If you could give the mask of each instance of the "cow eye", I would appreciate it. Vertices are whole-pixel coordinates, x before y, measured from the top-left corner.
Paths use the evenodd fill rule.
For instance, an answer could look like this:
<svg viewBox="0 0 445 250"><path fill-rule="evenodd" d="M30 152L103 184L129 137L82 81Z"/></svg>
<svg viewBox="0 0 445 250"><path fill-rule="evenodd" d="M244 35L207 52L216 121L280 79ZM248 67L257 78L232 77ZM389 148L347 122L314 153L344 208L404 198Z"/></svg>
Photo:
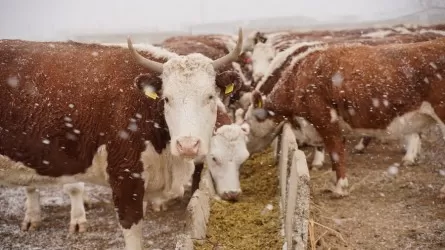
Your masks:
<svg viewBox="0 0 445 250"><path fill-rule="evenodd" d="M213 95L209 95L208 99L211 100L215 97Z"/></svg>
<svg viewBox="0 0 445 250"><path fill-rule="evenodd" d="M169 99L166 97L165 96L164 101L165 103L169 103Z"/></svg>

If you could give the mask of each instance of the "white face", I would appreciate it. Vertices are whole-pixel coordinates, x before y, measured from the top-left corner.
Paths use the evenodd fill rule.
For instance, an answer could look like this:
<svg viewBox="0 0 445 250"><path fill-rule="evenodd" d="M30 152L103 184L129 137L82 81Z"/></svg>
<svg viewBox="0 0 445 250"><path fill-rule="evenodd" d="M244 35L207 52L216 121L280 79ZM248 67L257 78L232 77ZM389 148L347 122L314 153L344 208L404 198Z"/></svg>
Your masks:
<svg viewBox="0 0 445 250"><path fill-rule="evenodd" d="M252 70L253 78L254 82L258 82L264 75L274 57L275 57L276 53L275 49L269 44L259 43L257 43L254 48L252 55Z"/></svg>
<svg viewBox="0 0 445 250"><path fill-rule="evenodd" d="M250 153L253 153L261 151L268 147L271 143L273 139L272 135L275 133L278 126L272 119L267 119L261 122L257 119L257 117L253 115L254 110L253 105L250 105L246 113L244 118L244 122L248 124L250 128L250 132L248 135L248 142L247 146Z"/></svg>
<svg viewBox="0 0 445 250"><path fill-rule="evenodd" d="M225 125L219 128L211 140L210 152L206 157L206 162L215 183L217 193L224 199L232 200L236 200L237 197L241 192L239 177L239 167L249 158L249 153L246 146L248 130L236 124L232 124L230 125Z"/></svg>
<svg viewBox="0 0 445 250"><path fill-rule="evenodd" d="M218 94L216 90L215 77L215 71L212 64L212 60L200 54L189 54L191 55L173 58L164 64L162 77L163 83L162 96L164 99L164 107L165 117L169 130L171 138L171 150L173 155L190 158L195 158L207 154L214 126L216 122L217 102L216 104Z"/></svg>

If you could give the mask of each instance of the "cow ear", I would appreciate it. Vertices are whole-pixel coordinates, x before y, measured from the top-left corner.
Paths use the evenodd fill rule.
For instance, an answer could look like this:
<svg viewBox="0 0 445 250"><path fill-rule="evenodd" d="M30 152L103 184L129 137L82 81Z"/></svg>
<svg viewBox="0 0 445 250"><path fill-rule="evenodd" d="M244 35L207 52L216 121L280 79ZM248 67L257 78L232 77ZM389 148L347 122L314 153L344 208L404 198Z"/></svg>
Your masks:
<svg viewBox="0 0 445 250"><path fill-rule="evenodd" d="M255 89L252 93L251 98L251 104L252 102L254 109L263 108L263 99L260 92L256 90Z"/></svg>
<svg viewBox="0 0 445 250"><path fill-rule="evenodd" d="M241 79L237 72L233 71L226 71L221 73L216 76L216 85L220 88L222 92L224 97L230 96L234 93L238 92L242 85Z"/></svg>
<svg viewBox="0 0 445 250"><path fill-rule="evenodd" d="M267 37L264 35L266 34L258 31L255 35L255 44L258 43L266 43L267 41Z"/></svg>
<svg viewBox="0 0 445 250"><path fill-rule="evenodd" d="M148 98L156 100L157 99L162 95L162 80L158 75L152 74L141 74L135 78L134 83L137 88L145 94Z"/></svg>
<svg viewBox="0 0 445 250"><path fill-rule="evenodd" d="M242 131L247 135L249 134L250 130L250 125L246 123L244 123L240 126Z"/></svg>

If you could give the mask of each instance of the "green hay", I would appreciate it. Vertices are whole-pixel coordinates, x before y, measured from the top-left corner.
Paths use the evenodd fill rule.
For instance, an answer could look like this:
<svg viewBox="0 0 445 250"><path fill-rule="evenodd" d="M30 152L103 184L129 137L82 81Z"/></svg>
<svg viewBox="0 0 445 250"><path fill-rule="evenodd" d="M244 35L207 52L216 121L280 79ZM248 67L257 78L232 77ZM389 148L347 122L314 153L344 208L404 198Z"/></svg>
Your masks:
<svg viewBox="0 0 445 250"><path fill-rule="evenodd" d="M279 207L278 204L278 184L277 169L273 158L272 151L269 150L261 154L253 155L243 166L240 173L241 185L243 192L239 202L233 203L222 201L212 200L211 205L211 212L208 225L207 238L204 242L195 242L195 249L200 250L225 249L235 249L239 250L246 249L281 249L283 244L280 233ZM273 205L273 210L266 210L265 207L269 204Z"/></svg>

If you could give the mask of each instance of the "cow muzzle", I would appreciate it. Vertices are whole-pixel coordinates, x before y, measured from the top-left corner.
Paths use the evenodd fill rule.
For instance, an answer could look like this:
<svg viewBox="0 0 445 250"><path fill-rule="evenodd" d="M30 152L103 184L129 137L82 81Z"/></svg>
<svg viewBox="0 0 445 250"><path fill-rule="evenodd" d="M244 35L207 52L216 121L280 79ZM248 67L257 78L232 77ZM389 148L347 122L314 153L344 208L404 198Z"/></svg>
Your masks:
<svg viewBox="0 0 445 250"><path fill-rule="evenodd" d="M201 141L197 138L189 136L185 136L177 139L176 145L178 152L181 157L192 158L196 158L198 155Z"/></svg>
<svg viewBox="0 0 445 250"><path fill-rule="evenodd" d="M223 200L232 201L238 201L239 197L241 194L242 193L241 190L236 190L238 191L231 191L223 192L221 196L221 197Z"/></svg>

